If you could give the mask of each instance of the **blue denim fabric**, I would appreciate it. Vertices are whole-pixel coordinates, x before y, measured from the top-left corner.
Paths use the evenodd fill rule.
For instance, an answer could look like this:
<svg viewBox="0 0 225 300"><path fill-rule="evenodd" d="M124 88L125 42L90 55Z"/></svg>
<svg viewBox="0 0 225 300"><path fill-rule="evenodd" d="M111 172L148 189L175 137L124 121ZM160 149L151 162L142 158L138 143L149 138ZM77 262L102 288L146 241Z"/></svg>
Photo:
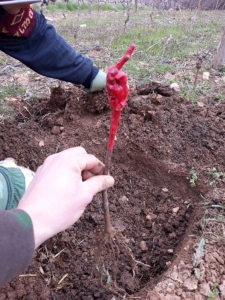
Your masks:
<svg viewBox="0 0 225 300"><path fill-rule="evenodd" d="M40 74L49 77L77 84L82 84L85 88L89 89L93 80L97 74L99 70L97 67L93 66L93 62L89 58L85 57L78 53L58 34L52 25L47 23L44 17L39 13L35 11L36 17L36 23L33 31L28 38L13 37L2 35L0 35L0 50L22 62L31 69Z"/></svg>

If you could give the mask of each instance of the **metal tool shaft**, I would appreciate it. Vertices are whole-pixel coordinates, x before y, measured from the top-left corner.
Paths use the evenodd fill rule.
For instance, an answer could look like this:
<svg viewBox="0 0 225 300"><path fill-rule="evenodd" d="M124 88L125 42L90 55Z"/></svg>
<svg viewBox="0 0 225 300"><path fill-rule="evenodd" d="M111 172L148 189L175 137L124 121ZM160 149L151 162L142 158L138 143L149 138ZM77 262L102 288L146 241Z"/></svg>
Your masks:
<svg viewBox="0 0 225 300"><path fill-rule="evenodd" d="M29 3L35 3L42 2L42 0L13 0L11 1L0 1L0 6L10 5L14 4Z"/></svg>

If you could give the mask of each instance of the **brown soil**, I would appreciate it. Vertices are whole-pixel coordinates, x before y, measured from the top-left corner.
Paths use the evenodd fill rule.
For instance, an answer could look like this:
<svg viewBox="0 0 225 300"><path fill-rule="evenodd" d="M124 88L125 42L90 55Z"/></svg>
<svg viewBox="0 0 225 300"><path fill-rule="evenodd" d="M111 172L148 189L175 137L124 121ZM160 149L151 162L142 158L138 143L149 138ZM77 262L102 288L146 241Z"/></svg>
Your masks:
<svg viewBox="0 0 225 300"><path fill-rule="evenodd" d="M135 278L125 255L121 254L117 264L119 271L115 279L119 288L126 290L126 298L122 293L118 296L100 286L99 279L95 272L92 276L94 252L93 243L97 233L103 226L102 198L98 194L78 222L72 227L49 240L36 251L32 263L22 276L17 277L1 289L0 300L9 299L79 299L83 300L102 299L110 300L114 299L207 299L208 292L202 286L214 283L220 286L220 298L224 299L222 286L224 282L225 271L217 272L217 268L224 268L223 246L212 249L212 243L207 244L205 262L201 264L201 276L199 280L193 275L192 257L197 239L193 236L199 234L199 222L203 212L202 207L203 199L209 199L215 203L219 201L224 183L224 178L219 178L212 188L209 184L208 169L214 167L220 172L225 170L224 136L225 132L225 103L216 104L209 99L193 104L181 98L167 86L162 86L156 82L143 86L131 88L127 105L122 115L112 160L111 172L116 182L114 187L108 191L112 223L124 235L137 263ZM104 161L109 127L110 112L105 91L86 95L80 88L69 85L64 88L59 87L52 89L50 98L42 99L32 107L23 100L12 102L17 115L14 121L6 120L0 124L0 159L14 157L20 165L36 170L48 155L61 151L70 147L82 145L87 151ZM191 187L188 177L192 167L198 175L197 187ZM206 260L207 250L218 254L216 258ZM202 271L202 267L216 270L212 279L213 274Z"/></svg>

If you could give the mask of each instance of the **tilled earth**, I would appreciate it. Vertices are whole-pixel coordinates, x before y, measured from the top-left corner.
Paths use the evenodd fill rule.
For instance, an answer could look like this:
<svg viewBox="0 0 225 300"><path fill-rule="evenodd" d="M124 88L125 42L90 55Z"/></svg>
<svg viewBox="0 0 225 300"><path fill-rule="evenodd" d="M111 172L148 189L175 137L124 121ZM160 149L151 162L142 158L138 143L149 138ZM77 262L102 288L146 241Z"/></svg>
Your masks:
<svg viewBox="0 0 225 300"><path fill-rule="evenodd" d="M108 191L112 223L124 236L136 262L135 277L124 253L119 256L119 260L109 262L111 255L106 256L106 265L110 268L116 264L117 276L110 279L116 282L118 289L110 289L110 281L107 290L101 286L93 261L95 253L94 244L98 232L103 226L102 198L98 194L78 222L72 227L49 240L36 251L32 263L24 273L14 279L0 290L0 300L11 299L79 299L83 300L104 299L108 300L117 299L165 299L170 300L187 299L206 300L214 283L219 289L214 299L225 299L225 290L224 247L207 240L206 247L200 266L200 278L195 277L192 259L200 234L200 221L203 214L203 201L210 201L216 205L224 198L224 179L222 175L210 186L209 169L216 168L217 172L224 172L225 168L224 138L225 134L225 103L216 104L213 99L206 99L194 104L181 98L169 86L152 83L146 85L131 88L127 105L122 115L113 154L111 172L116 182L114 187ZM4 120L0 125L0 159L13 156L18 163L35 171L48 155L61 151L70 147L82 145L87 151L104 161L109 130L110 112L105 91L86 95L79 87L69 86L52 88L50 98L42 99L32 107L22 100L12 102L17 116L15 120ZM191 186L191 172L197 174L196 187Z"/></svg>

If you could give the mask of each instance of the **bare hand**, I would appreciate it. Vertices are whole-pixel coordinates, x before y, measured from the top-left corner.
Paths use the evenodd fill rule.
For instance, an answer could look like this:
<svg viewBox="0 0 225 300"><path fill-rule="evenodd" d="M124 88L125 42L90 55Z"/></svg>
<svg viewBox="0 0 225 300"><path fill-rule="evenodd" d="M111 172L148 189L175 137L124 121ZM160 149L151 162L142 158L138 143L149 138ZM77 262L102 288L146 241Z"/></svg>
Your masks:
<svg viewBox="0 0 225 300"><path fill-rule="evenodd" d="M36 248L47 239L64 230L76 222L80 217L84 211L86 206L91 202L94 195L114 185L114 180L111 176L105 175L98 175L103 173L104 165L94 156L86 153L85 149L81 147L76 147L64 151L60 153L49 156L45 161L43 165L38 168L34 178L20 202L18 208L23 210L29 214L33 223L35 242Z"/></svg>

